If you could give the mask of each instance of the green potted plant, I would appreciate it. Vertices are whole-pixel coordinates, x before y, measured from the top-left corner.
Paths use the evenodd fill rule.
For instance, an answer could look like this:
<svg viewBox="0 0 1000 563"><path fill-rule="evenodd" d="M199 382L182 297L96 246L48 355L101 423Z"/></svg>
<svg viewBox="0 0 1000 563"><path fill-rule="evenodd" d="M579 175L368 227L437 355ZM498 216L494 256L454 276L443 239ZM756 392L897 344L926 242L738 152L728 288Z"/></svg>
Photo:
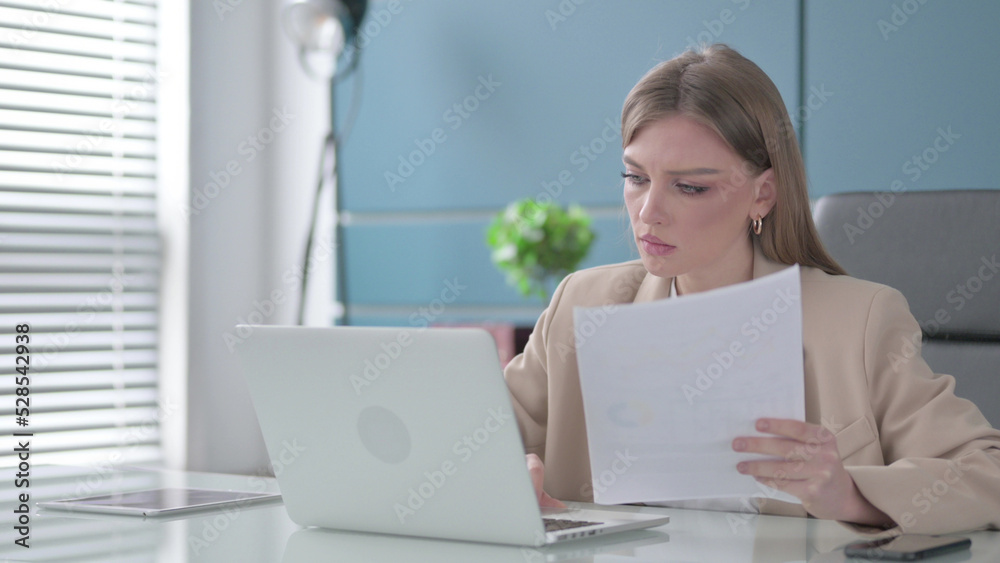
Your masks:
<svg viewBox="0 0 1000 563"><path fill-rule="evenodd" d="M565 210L553 201L540 202L529 197L512 203L496 216L488 228L486 239L488 246L492 249L491 258L495 265L506 274L508 284L515 286L521 294L526 296L534 294L547 301L549 287L576 268L588 253L595 236L590 226L591 219L582 208L572 204Z"/></svg>

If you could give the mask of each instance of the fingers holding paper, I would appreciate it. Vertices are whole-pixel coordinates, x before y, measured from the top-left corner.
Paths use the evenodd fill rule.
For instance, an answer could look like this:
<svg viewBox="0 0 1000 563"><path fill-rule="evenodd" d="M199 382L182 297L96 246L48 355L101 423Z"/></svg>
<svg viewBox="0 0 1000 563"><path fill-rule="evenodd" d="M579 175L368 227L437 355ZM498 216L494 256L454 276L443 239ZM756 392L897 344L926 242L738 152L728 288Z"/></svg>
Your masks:
<svg viewBox="0 0 1000 563"><path fill-rule="evenodd" d="M763 418L757 420L756 430L774 436L739 437L734 440L732 446L735 451L768 455L772 459L757 459L741 461L736 467L739 472L753 477L763 484L798 497L807 511L815 517L868 524L890 524L892 520L863 497L841 461L834 434L822 426L796 420Z"/></svg>

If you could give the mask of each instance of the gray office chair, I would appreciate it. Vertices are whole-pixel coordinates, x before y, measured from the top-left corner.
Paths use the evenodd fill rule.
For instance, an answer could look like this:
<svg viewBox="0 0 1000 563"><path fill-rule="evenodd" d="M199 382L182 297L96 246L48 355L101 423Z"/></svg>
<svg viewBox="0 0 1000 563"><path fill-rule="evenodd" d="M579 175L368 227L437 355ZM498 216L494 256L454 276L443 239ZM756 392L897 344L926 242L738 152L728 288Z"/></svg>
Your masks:
<svg viewBox="0 0 1000 563"><path fill-rule="evenodd" d="M976 403L994 427L1000 428L1000 262L1000 190L946 190L948 191L845 193L822 197L816 204L814 217L820 236L831 255L853 276L889 285L902 292L924 332L923 356L934 371L956 376L956 393Z"/></svg>

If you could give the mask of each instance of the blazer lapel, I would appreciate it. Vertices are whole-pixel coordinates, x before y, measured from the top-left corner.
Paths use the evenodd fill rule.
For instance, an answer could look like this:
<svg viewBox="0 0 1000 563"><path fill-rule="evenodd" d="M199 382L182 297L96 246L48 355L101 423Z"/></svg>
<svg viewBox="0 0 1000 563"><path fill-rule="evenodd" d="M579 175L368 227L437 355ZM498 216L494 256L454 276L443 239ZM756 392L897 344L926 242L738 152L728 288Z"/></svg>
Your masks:
<svg viewBox="0 0 1000 563"><path fill-rule="evenodd" d="M661 278L647 272L642 282L639 287L634 299L634 303L649 302L667 298L670 296L670 289L673 278Z"/></svg>

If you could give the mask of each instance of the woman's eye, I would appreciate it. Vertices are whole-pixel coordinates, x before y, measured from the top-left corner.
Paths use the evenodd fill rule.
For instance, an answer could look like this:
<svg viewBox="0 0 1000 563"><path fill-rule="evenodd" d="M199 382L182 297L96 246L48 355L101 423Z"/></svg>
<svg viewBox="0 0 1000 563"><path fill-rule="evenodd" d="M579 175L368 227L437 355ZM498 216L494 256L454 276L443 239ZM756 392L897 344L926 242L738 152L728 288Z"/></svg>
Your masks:
<svg viewBox="0 0 1000 563"><path fill-rule="evenodd" d="M677 188L681 190L684 194L699 194L704 192L709 189L706 187L689 185L687 184L676 184Z"/></svg>
<svg viewBox="0 0 1000 563"><path fill-rule="evenodd" d="M638 175L626 172L621 173L622 178L624 178L626 182L633 185L637 185L641 184L645 182L645 178Z"/></svg>

